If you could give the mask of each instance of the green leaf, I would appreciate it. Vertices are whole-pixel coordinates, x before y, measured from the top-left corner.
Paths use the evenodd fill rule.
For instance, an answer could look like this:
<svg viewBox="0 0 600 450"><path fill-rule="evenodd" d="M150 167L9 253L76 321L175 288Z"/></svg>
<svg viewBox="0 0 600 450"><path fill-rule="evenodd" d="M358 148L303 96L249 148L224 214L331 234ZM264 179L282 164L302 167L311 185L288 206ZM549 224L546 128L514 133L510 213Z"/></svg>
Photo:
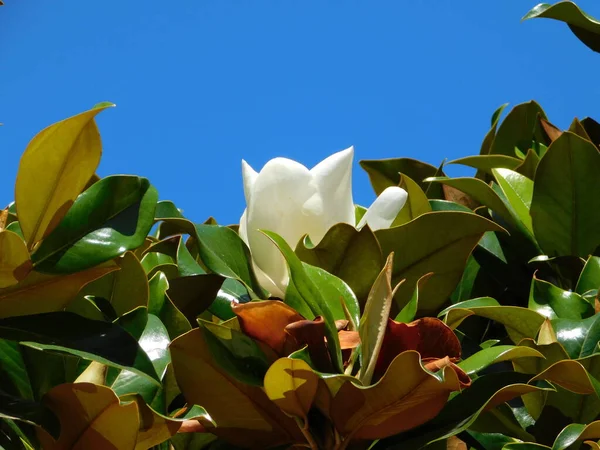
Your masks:
<svg viewBox="0 0 600 450"><path fill-rule="evenodd" d="M557 20L566 23L579 40L594 51L600 52L600 22L585 13L574 3L568 1L562 2L552 5L541 3L536 6L523 17L523 21L534 18L547 18Z"/></svg>
<svg viewBox="0 0 600 450"><path fill-rule="evenodd" d="M575 292L582 295L591 290L600 289L600 257L596 256L590 256L587 261L581 273L576 286Z"/></svg>
<svg viewBox="0 0 600 450"><path fill-rule="evenodd" d="M436 176L446 176L441 170L431 165L409 158L399 158L395 159L373 160L364 160L360 161L360 165L367 173L371 182L372 187L377 195L381 194L387 187L394 186L399 186L401 179L401 174L407 175L419 185L429 198L444 198L441 186L437 186L422 181L426 178Z"/></svg>
<svg viewBox="0 0 600 450"><path fill-rule="evenodd" d="M444 211L424 214L403 226L380 230L375 233L384 254L396 253L393 272L393 283L406 278L406 283L399 289L396 300L401 308L408 303L417 281L424 275L433 271L434 274L423 288L422 296L418 307L424 312L434 311L441 306L452 292L461 278L469 255L486 231L504 231L498 225L475 214L462 212Z"/></svg>
<svg viewBox="0 0 600 450"><path fill-rule="evenodd" d="M459 164L469 166L487 173L491 175L492 169L501 168L511 169L513 170L517 167L522 164L522 161L516 157L503 155L491 155L485 154L483 155L471 156L457 159L449 162L446 164Z"/></svg>
<svg viewBox="0 0 600 450"><path fill-rule="evenodd" d="M350 314L351 320L354 327L358 325L360 318L360 307L357 299L354 293L346 283L339 278L320 268L304 263L302 264L308 276L319 288L326 303L328 308L331 312L334 320L344 320L347 318L344 309L346 308ZM345 308L341 305L343 301Z"/></svg>
<svg viewBox="0 0 600 450"><path fill-rule="evenodd" d="M446 315L445 322L453 329L459 326L463 320L472 315L484 317L504 325L510 338L513 342L518 344L522 339L529 338L535 338L540 328L546 319L545 317L537 312L526 308L511 306L497 306L497 302L493 299L487 298L481 298L467 301L455 304L440 313L440 315Z"/></svg>
<svg viewBox="0 0 600 450"><path fill-rule="evenodd" d="M521 165L516 168L515 171L520 174L532 180L534 179L540 159L540 157L533 149L529 149Z"/></svg>
<svg viewBox="0 0 600 450"><path fill-rule="evenodd" d="M160 379L164 377L167 367L170 362L170 355L168 349L170 342L169 334L166 328L159 318L152 314L148 314L146 326L139 340L139 345L147 354L154 368ZM160 388L156 384L151 382L138 374L127 370L122 370L110 387L114 390L117 395L119 396L131 393L136 393L142 396L146 403L151 404L156 396Z"/></svg>
<svg viewBox="0 0 600 450"><path fill-rule="evenodd" d="M508 169L494 169L492 171L495 178L506 197L514 212L516 217L526 228L531 233L533 233L533 229L531 217L529 212L533 195L533 181L518 173Z"/></svg>
<svg viewBox="0 0 600 450"><path fill-rule="evenodd" d="M317 316L321 316L325 320L326 330L326 336L329 350L334 367L342 373L342 364L341 349L335 324L335 320L328 304L323 297L320 287L311 278L306 271L302 263L295 254L285 240L275 233L267 231L262 232L277 245L287 262L289 269L290 282L293 284L299 296L300 301L306 305L304 309L308 309L314 317L304 316L310 320Z"/></svg>
<svg viewBox="0 0 600 450"><path fill-rule="evenodd" d="M49 234L60 222L94 173L100 161L102 149L99 132L94 119L96 115L113 104L108 104L100 108L95 108L51 125L37 134L28 145L20 161L15 188L15 201L18 211L19 221L29 248Z"/></svg>
<svg viewBox="0 0 600 450"><path fill-rule="evenodd" d="M157 272L155 276L149 281L149 297L148 310L149 314L155 315L163 322L169 333L170 338L174 339L192 329L189 321L179 309L177 309L167 294L169 287L169 282L163 272Z"/></svg>
<svg viewBox="0 0 600 450"><path fill-rule="evenodd" d="M407 323L411 322L415 319L417 312L418 308L419 296L419 291L422 287L433 274L432 272L421 277L418 281L411 298L408 302L397 315L394 320L397 322Z"/></svg>
<svg viewBox="0 0 600 450"><path fill-rule="evenodd" d="M0 338L16 341L36 349L63 352L122 369L126 369L146 377L159 383L159 378L148 357L132 336L119 326L109 323L90 320L68 312L54 312L41 314L0 319Z"/></svg>
<svg viewBox="0 0 600 450"><path fill-rule="evenodd" d="M25 399L33 399L34 397L21 349L18 343L0 338L0 378L4 390L9 394L15 395Z"/></svg>
<svg viewBox="0 0 600 450"><path fill-rule="evenodd" d="M186 317L190 324L195 324L198 316L212 305L219 292L223 285L225 279L217 275L211 274L200 274L198 275L188 276L171 279L169 282L169 287L167 291L168 296L179 311Z"/></svg>
<svg viewBox="0 0 600 450"><path fill-rule="evenodd" d="M546 281L539 279L534 275L531 286L529 301L529 308L550 319L561 318L575 320L580 320L594 314L594 309L592 305L582 298L579 294L561 289Z"/></svg>
<svg viewBox="0 0 600 450"><path fill-rule="evenodd" d="M552 450L565 450L574 445L577 441L588 440L597 441L600 437L600 421L596 421L589 424L582 424L574 423L570 424L561 431L557 437L552 447Z"/></svg>
<svg viewBox="0 0 600 450"><path fill-rule="evenodd" d="M600 190L600 154L593 144L569 132L565 132L555 141L550 146L540 162L536 173L531 211L534 232L543 252L549 256L561 256L572 255L586 258L600 245L600 215L596 213L600 208L600 198L597 194Z"/></svg>
<svg viewBox="0 0 600 450"><path fill-rule="evenodd" d="M253 271L250 252L247 246L236 232L227 227L215 225L195 224L196 236L199 255L204 264L213 272L224 277L240 281L259 298L267 296L260 286Z"/></svg>
<svg viewBox="0 0 600 450"><path fill-rule="evenodd" d="M38 425L42 427L57 439L60 431L60 423L54 414L45 406L37 402L16 397L7 394L0 390L0 418L8 419L12 419L34 425Z"/></svg>
<svg viewBox="0 0 600 450"><path fill-rule="evenodd" d="M552 327L556 334L558 341L568 353L571 359L577 359L587 357L598 352L598 343L600 339L600 315L595 315L584 320L562 319L556 319L551 321Z"/></svg>
<svg viewBox="0 0 600 450"><path fill-rule="evenodd" d="M107 300L114 309L118 317L140 306L147 307L149 294L148 287L148 281L144 270L139 261L132 252L126 252L123 256L114 259L120 270L112 272L86 285L79 293L79 297L88 296L92 295Z"/></svg>
<svg viewBox="0 0 600 450"><path fill-rule="evenodd" d="M539 129L538 120L538 115L546 119L546 115L540 105L533 101L516 105L508 114L499 127L489 153L493 155L504 155L514 157L516 147L525 154L532 144L532 139L543 143L543 139Z"/></svg>
<svg viewBox="0 0 600 450"><path fill-rule="evenodd" d="M522 346L500 345L486 348L478 352L466 359L460 362L458 366L469 375L477 373L493 364L505 361L511 361L515 359L526 357L534 357L543 358L544 356L536 350L529 347Z"/></svg>
<svg viewBox="0 0 600 450"><path fill-rule="evenodd" d="M32 260L37 270L52 273L71 273L83 270L112 259L128 250L132 250L142 245L152 225L155 207L158 195L156 189L152 187L147 179L133 176L112 176L100 180L79 196L63 219L50 235L46 238L32 255Z"/></svg>
<svg viewBox="0 0 600 450"><path fill-rule="evenodd" d="M428 181L439 183L453 187L468 195L476 201L495 212L507 222L512 222L513 218L508 209L497 194L493 191L491 187L481 180L474 178L444 178L439 177L435 178L427 178Z"/></svg>
<svg viewBox="0 0 600 450"><path fill-rule="evenodd" d="M367 225L359 231L349 224L339 223L330 228L317 246L308 246L305 238L301 240L296 247L295 254L304 262L323 269L345 281L356 295L359 301L363 304L375 279L383 266L383 257L376 237Z"/></svg>
<svg viewBox="0 0 600 450"><path fill-rule="evenodd" d="M496 109L493 114L491 118L491 128L486 134L480 148L480 155L484 156L489 155L490 151L492 145L496 135L497 127L500 118L505 108L509 105L506 103ZM482 172L480 169L477 174L477 178L482 178Z"/></svg>
<svg viewBox="0 0 600 450"><path fill-rule="evenodd" d="M398 226L408 222L423 214L431 211L431 207L428 199L425 193L417 183L408 176L401 174L400 187L406 190L408 194L408 198L406 203L398 215L393 222L391 226Z"/></svg>
<svg viewBox="0 0 600 450"><path fill-rule="evenodd" d="M393 253L389 254L383 269L374 283L367 300L363 314L360 320L359 329L359 333L361 344L362 363L358 378L363 385L370 385L372 379L387 327L394 291L391 284L393 261Z"/></svg>

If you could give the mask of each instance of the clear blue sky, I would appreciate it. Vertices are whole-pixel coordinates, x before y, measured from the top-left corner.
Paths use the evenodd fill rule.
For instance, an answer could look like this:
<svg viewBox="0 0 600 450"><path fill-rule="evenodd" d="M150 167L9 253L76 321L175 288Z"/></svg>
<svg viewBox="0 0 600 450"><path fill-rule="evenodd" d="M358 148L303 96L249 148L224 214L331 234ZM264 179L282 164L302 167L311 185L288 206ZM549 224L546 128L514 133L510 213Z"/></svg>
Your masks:
<svg viewBox="0 0 600 450"><path fill-rule="evenodd" d="M5 124L0 129L0 205L10 202L19 159L30 138L44 126L84 110L103 100L118 104L98 118L105 148L99 174L131 173L149 177L163 199L172 199L195 222L213 215L222 223L237 223L244 207L239 161L244 157L257 171L269 159L278 155L293 158L310 167L329 154L354 144L356 151L354 178L355 202L367 205L374 199L367 177L358 166L358 159L413 157L438 165L442 159L477 154L494 108L505 102L514 104L536 98L554 123L566 128L573 116L600 116L600 57L579 43L563 23L541 20L520 23L520 18L535 4L535 0L462 0L458 1L392 0L270 0L86 1L82 0L6 0L0 11L0 121ZM582 0L578 3L592 15L600 16L599 0Z"/></svg>

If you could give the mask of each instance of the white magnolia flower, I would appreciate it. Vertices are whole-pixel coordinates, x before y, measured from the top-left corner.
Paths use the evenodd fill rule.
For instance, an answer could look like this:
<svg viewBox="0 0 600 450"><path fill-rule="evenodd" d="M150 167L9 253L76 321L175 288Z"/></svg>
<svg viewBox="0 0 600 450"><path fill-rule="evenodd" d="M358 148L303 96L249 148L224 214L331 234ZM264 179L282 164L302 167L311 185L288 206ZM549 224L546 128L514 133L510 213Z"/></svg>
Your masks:
<svg viewBox="0 0 600 450"><path fill-rule="evenodd" d="M310 170L298 162L283 157L269 160L259 173L242 160L242 171L246 203L247 207L240 220L239 234L250 248L259 283L273 295L283 298L288 282L287 268L284 260L276 246L258 230L268 230L280 234L293 249L303 235L308 234L313 244L317 245L331 227L339 222L355 225L355 211L352 194L352 167L354 151L351 147L328 157ZM399 187L389 187L377 198L356 227L360 229L367 224L374 230L389 227L407 200L407 192Z"/></svg>

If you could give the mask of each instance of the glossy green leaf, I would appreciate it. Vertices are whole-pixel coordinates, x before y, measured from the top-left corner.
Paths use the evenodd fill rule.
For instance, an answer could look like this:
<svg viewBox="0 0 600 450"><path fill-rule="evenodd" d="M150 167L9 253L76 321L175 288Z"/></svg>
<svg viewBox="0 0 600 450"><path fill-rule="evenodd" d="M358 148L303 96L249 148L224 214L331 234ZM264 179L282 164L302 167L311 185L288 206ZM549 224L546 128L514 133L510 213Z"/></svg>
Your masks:
<svg viewBox="0 0 600 450"><path fill-rule="evenodd" d="M590 256L587 261L580 275L575 290L578 294L582 295L589 291L596 289L600 289L600 257L596 256Z"/></svg>
<svg viewBox="0 0 600 450"><path fill-rule="evenodd" d="M577 359L586 357L598 352L598 343L600 340L600 315L595 315L583 320L561 319L552 320L551 322L558 341L568 353L570 358Z"/></svg>
<svg viewBox="0 0 600 450"><path fill-rule="evenodd" d="M533 348L522 346L501 345L487 348L480 351L459 363L458 366L462 369L469 375L476 373L484 369L493 364L525 357L531 357L544 358L542 354Z"/></svg>
<svg viewBox="0 0 600 450"><path fill-rule="evenodd" d="M533 181L518 173L508 169L495 169L491 171L514 211L516 216L529 232L533 234L533 229L531 217L529 212L533 195Z"/></svg>
<svg viewBox="0 0 600 450"><path fill-rule="evenodd" d="M169 287L169 283L164 273L158 272L149 282L149 293L148 312L158 317L164 324L171 338L174 339L192 329L189 321L179 309L172 302L167 293Z"/></svg>
<svg viewBox="0 0 600 450"><path fill-rule="evenodd" d="M89 320L68 312L56 312L25 316L0 319L0 338L21 342L36 349L52 351L60 351L122 369L130 370L159 383L159 379L148 357L132 336L119 326L109 323Z"/></svg>
<svg viewBox="0 0 600 450"><path fill-rule="evenodd" d="M574 445L577 441L590 440L597 441L600 437L600 421L596 421L589 424L583 424L573 423L564 428L557 437L552 447L552 450L565 450Z"/></svg>
<svg viewBox="0 0 600 450"><path fill-rule="evenodd" d="M168 331L158 317L148 313L147 324L139 339L139 345L147 354L154 368L160 379L162 379L170 362L170 355L168 351L168 346L170 342ZM136 373L124 369L116 378L114 382L110 386L115 392L119 396L132 393L138 393L148 404L152 403L159 390L159 386Z"/></svg>
<svg viewBox="0 0 600 450"><path fill-rule="evenodd" d="M77 198L67 214L50 235L46 238L32 255L32 260L37 270L53 273L72 273L92 267L121 255L126 251L135 249L142 245L153 223L154 211L158 195L156 189L152 187L147 179L133 176L119 176L107 177L96 183Z"/></svg>
<svg viewBox="0 0 600 450"><path fill-rule="evenodd" d="M359 231L351 225L341 223L333 226L325 235L317 246L309 246L305 239L298 243L295 251L297 256L304 262L323 269L345 281L363 304L374 281L383 266L383 257L379 245L375 236L368 226L364 227Z"/></svg>
<svg viewBox="0 0 600 450"><path fill-rule="evenodd" d="M334 320L346 320L346 314L345 309L350 313L351 321L355 327L358 325L360 316L360 307L357 299L354 293L346 283L339 278L320 268L303 263L304 270L312 281L318 286L323 298L326 302L328 308L331 312ZM342 301L345 306L342 305Z"/></svg>
<svg viewBox="0 0 600 450"><path fill-rule="evenodd" d="M363 160L359 162L361 166L367 173L371 182L372 187L377 195L381 194L387 187L399 185L401 180L401 174L407 175L419 185L429 198L444 198L441 186L436 186L423 181L425 178L437 176L446 176L441 170L431 165L409 158L398 158L396 159L370 160Z"/></svg>
<svg viewBox="0 0 600 450"><path fill-rule="evenodd" d="M540 162L536 173L531 211L534 232L543 252L549 256L561 256L572 255L586 258L600 245L600 215L596 214L600 207L600 198L597 194L600 190L600 179L597 175L600 171L600 154L594 145L569 132L565 132L557 140L553 142Z"/></svg>
<svg viewBox="0 0 600 450"><path fill-rule="evenodd" d="M565 319L578 320L588 317L594 314L594 309L592 305L582 298L579 294L561 289L546 281L539 279L534 276L532 280L528 307L542 315L550 319L563 318Z"/></svg>
<svg viewBox="0 0 600 450"><path fill-rule="evenodd" d="M575 3L568 1L557 3L553 5L541 3L536 6L525 15L523 20L535 18L547 18L557 20L566 23L579 40L591 49L600 53L600 22L582 11Z"/></svg>
<svg viewBox="0 0 600 450"><path fill-rule="evenodd" d="M197 243L199 255L204 264L213 272L224 277L234 279L241 282L259 298L265 298L265 294L258 282L254 273L249 249L236 232L227 227L215 225L196 224L195 226Z"/></svg>
<svg viewBox="0 0 600 450"><path fill-rule="evenodd" d="M310 311L313 316L304 316L310 320L317 316L323 317L326 325L326 336L330 354L334 366L338 371L342 372L342 365L341 350L334 318L332 313L327 303L324 298L320 288L307 273L302 263L295 254L285 240L275 233L268 231L262 232L277 245L288 264L290 279L299 295L299 302L304 303L306 309Z"/></svg>
<svg viewBox="0 0 600 450"><path fill-rule="evenodd" d="M403 226L379 230L375 233L384 254L396 253L393 272L393 283L406 278L406 283L399 289L396 300L401 308L409 301L416 283L425 274L433 272L434 274L423 288L422 299L419 303L419 309L424 312L434 311L441 306L452 292L461 278L468 256L486 231L502 231L503 229L494 223L475 214L450 211L426 213Z"/></svg>
<svg viewBox="0 0 600 450"><path fill-rule="evenodd" d="M415 318L417 313L419 300L419 291L427 281L433 274L429 273L430 274L426 274L418 280L417 284L409 301L401 310L396 316L394 320L397 322L408 323L412 322Z"/></svg>
<svg viewBox="0 0 600 450"><path fill-rule="evenodd" d="M100 108L95 108L51 125L40 132L29 143L20 161L15 190L15 201L18 211L19 221L29 248L46 236L54 229L65 215L94 173L100 161L102 149L99 133L94 119L96 115L113 104L108 104Z"/></svg>

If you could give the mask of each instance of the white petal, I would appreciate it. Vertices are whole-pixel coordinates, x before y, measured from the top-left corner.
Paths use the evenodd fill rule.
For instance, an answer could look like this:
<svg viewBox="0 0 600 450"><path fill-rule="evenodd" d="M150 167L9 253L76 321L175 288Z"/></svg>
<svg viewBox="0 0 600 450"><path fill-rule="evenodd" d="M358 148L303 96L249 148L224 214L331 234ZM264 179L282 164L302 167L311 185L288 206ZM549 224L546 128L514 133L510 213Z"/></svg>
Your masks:
<svg viewBox="0 0 600 450"><path fill-rule="evenodd" d="M252 188L258 176L258 173L244 160L242 160L242 173L244 192L245 197L247 206L250 203Z"/></svg>
<svg viewBox="0 0 600 450"><path fill-rule="evenodd" d="M301 164L285 158L275 158L267 163L256 178L252 190L252 200L248 205L246 216L246 231L249 245L256 265L278 286L281 291L285 291L288 281L287 266L277 247L268 238L257 230L261 229L275 232L282 236L293 248L304 234L321 233L323 228L323 208L316 188L309 170Z"/></svg>
<svg viewBox="0 0 600 450"><path fill-rule="evenodd" d="M359 230L367 224L373 231L380 229L389 228L402 208L406 203L408 195L406 191L399 187L393 186L385 189L378 197L364 215L357 226Z"/></svg>
<svg viewBox="0 0 600 450"><path fill-rule="evenodd" d="M311 239L315 245L320 241L325 233L331 226L341 222L354 225L354 207L352 193L352 169L354 150L351 146L350 148L336 153L330 156L315 166L310 172L313 177L317 187L324 211L325 219L324 228L321 234L311 235Z"/></svg>

